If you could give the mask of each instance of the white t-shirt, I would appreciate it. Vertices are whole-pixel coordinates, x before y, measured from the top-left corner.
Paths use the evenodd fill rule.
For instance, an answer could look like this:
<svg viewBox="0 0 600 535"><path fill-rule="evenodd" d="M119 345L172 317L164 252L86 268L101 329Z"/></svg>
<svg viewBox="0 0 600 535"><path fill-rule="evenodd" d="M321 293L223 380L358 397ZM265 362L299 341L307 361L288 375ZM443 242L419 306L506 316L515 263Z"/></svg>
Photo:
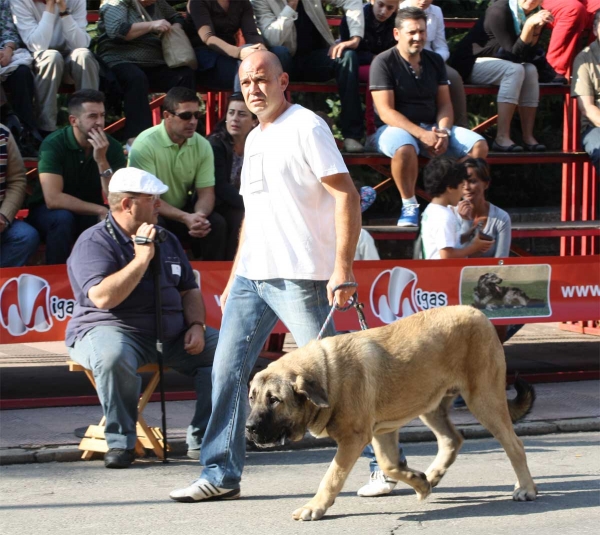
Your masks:
<svg viewBox="0 0 600 535"><path fill-rule="evenodd" d="M421 223L421 233L423 250L425 259L440 259L440 250L448 247L455 248L460 248L460 238L461 220L454 210L449 206L443 206L438 204L430 203L423 213Z"/></svg>
<svg viewBox="0 0 600 535"><path fill-rule="evenodd" d="M298 105L293 105L264 130L259 126L250 133L245 144L240 193L243 195L245 208L245 236L236 273L252 280L264 280L277 278L294 279L329 280L334 268L336 240L334 215L335 201L320 182L323 177L348 171L327 124L312 112Z"/></svg>
<svg viewBox="0 0 600 535"><path fill-rule="evenodd" d="M361 228L354 260L380 260L380 256L376 247L374 239L369 232L362 228Z"/></svg>

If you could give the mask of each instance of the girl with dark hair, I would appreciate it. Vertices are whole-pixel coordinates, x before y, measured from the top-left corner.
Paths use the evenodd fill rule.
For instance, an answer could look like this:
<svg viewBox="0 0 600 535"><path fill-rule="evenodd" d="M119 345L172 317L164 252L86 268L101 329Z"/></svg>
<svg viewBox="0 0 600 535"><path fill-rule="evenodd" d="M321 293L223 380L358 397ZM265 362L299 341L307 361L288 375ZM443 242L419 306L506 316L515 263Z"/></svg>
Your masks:
<svg viewBox="0 0 600 535"><path fill-rule="evenodd" d="M468 176L463 186L463 199L458 205L457 210L462 218L461 234L471 234L471 241L478 235L485 239L494 239L491 249L469 256L474 257L494 257L499 258L508 257L510 253L511 237L511 222L509 214L486 200L485 193L490 186L491 180L489 167L486 160L469 158L463 162ZM504 343L523 327L523 323L509 325L495 325L500 341ZM459 396L454 403L455 408L465 407L465 401Z"/></svg>
<svg viewBox="0 0 600 535"><path fill-rule="evenodd" d="M486 251L477 253L470 256L489 257L509 257L511 238L511 221L508 213L487 201L485 197L485 193L489 187L491 182L489 167L485 160L469 158L464 163L468 175L463 186L463 199L458 205L457 210L462 219L461 234L471 234L471 240L478 233L484 237L495 240L492 247Z"/></svg>
<svg viewBox="0 0 600 535"><path fill-rule="evenodd" d="M258 124L256 116L249 111L241 93L233 93L229 98L225 117L216 125L214 131L208 138L214 152L215 176L215 210L223 216L227 223L227 235L226 260L233 260L237 247L240 229L244 216L244 209L243 198L239 193L241 172L246 138L252 129Z"/></svg>

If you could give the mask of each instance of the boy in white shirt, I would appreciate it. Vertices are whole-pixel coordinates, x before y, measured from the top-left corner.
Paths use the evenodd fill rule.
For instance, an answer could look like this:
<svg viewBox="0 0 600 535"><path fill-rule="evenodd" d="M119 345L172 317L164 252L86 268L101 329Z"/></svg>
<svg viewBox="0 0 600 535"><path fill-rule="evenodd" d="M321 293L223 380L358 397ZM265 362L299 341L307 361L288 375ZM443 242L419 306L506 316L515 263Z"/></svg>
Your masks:
<svg viewBox="0 0 600 535"><path fill-rule="evenodd" d="M466 258L477 252L485 252L493 245L494 241L486 238L479 234L465 247L461 249L461 220L453 208L457 206L459 202L468 203L461 200L464 182L467 178L467 173L464 165L448 158L440 157L431 160L424 170L424 183L426 191L434 197L423 213L421 224L421 232L423 255L424 259L441 259Z"/></svg>

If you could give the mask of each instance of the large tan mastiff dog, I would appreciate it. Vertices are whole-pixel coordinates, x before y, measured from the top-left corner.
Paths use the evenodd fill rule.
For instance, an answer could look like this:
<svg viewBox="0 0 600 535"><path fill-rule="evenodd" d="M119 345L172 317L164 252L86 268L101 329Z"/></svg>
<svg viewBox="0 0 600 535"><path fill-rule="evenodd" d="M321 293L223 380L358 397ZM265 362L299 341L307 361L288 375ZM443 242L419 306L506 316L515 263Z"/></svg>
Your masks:
<svg viewBox="0 0 600 535"><path fill-rule="evenodd" d="M524 381L517 381L517 397L507 402L505 387L506 366L503 349L493 326L482 312L468 306L452 306L421 312L387 326L315 341L284 356L254 377L250 387L251 412L246 427L247 436L260 446L272 445L287 439L300 440L308 429L316 437L330 436L338 443L338 450L315 496L304 506L294 511L293 518L299 520L316 520L322 517L340 492L349 473L366 445L372 442L379 465L387 476L412 486L421 500L428 496L455 460L463 441L447 415L454 396L461 392L471 412L499 441L508 455L518 479L512 498L519 501L536 500L537 490L528 469L524 447L514 431L512 423L525 415L531 408L535 397L533 389ZM399 464L398 443L399 428L418 416L436 434L438 446L437 456L424 474Z"/></svg>

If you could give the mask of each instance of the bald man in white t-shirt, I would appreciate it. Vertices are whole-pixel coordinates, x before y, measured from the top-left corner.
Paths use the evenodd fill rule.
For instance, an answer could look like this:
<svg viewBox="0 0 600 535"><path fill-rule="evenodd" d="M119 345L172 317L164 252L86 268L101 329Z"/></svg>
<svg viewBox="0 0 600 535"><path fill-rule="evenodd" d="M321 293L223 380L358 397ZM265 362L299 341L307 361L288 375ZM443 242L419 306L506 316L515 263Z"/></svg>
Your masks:
<svg viewBox="0 0 600 535"><path fill-rule="evenodd" d="M204 467L201 477L190 486L171 492L170 497L176 501L195 502L210 499L234 499L240 497L240 482L245 460L245 434L247 387L250 374L265 342L278 320L283 321L300 347L317 337L334 301L345 303L354 292L354 288L334 290L342 282L355 282L352 265L361 226L360 199L327 124L311 111L286 101L284 93L289 79L275 55L265 51L257 51L244 60L239 71L242 92L249 110L258 116L259 124L248 136L245 147L240 192L243 196L246 213L238 249L229 281L221 297L223 315L220 338L213 367L213 412L203 440L200 462ZM324 336L335 335L334 326L329 324Z"/></svg>

